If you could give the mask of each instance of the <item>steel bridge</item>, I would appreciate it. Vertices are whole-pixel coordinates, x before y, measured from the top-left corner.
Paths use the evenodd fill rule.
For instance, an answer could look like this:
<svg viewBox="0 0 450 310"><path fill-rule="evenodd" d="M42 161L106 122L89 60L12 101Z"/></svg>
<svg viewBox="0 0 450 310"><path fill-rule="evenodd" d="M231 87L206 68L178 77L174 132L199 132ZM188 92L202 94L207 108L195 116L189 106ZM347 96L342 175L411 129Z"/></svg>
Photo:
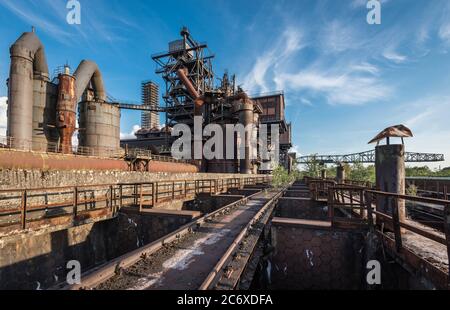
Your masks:
<svg viewBox="0 0 450 310"><path fill-rule="evenodd" d="M317 155L303 156L298 158L298 164L307 164L317 162L324 164L352 163L375 163L375 150L351 154L343 155ZM423 153L410 152L406 152L405 157L405 162L414 162L418 163L425 162L441 162L445 160L443 154Z"/></svg>

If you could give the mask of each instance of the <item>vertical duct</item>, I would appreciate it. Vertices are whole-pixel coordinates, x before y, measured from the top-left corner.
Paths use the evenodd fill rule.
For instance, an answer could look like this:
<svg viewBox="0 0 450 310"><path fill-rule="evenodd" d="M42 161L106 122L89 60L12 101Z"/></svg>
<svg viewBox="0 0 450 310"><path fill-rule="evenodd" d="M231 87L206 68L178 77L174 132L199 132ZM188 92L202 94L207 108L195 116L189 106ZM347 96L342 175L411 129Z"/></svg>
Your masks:
<svg viewBox="0 0 450 310"><path fill-rule="evenodd" d="M251 154L252 156L252 143L253 127L250 128L249 126L254 124L255 119L254 114L254 102L249 98L245 92L241 91L236 96L236 100L234 104L239 117L239 123L245 127L245 136L244 147L245 151L244 154L244 158L240 158L240 174L250 174L253 172Z"/></svg>
<svg viewBox="0 0 450 310"><path fill-rule="evenodd" d="M59 82L57 106L56 107L56 125L58 129L60 138L60 152L64 154L73 154L72 145L72 137L76 128L76 108L77 100L76 96L75 79L70 73L69 68L65 66L65 73L58 75Z"/></svg>
<svg viewBox="0 0 450 310"><path fill-rule="evenodd" d="M7 134L11 139L10 146L17 149L26 150L30 150L32 146L33 134L33 84L35 75L40 77L47 83L49 75L47 63L44 48L41 42L34 32L26 32L11 46L10 51L11 62L8 86L8 113Z"/></svg>

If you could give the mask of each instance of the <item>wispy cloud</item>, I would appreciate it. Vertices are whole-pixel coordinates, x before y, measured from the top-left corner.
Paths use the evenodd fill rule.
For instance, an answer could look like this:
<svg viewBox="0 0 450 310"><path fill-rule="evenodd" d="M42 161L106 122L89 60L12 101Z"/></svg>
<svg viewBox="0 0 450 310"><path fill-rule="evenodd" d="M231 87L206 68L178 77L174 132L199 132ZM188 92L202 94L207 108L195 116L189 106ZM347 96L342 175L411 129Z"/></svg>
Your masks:
<svg viewBox="0 0 450 310"><path fill-rule="evenodd" d="M22 2L7 0L2 0L0 4L21 19L26 22L30 24L30 26L34 26L40 29L59 41L66 44L71 35L70 32L63 30L61 26L44 15L35 12L43 12L32 7L34 6L31 2L26 5Z"/></svg>
<svg viewBox="0 0 450 310"><path fill-rule="evenodd" d="M330 74L319 71L303 71L296 74L280 74L275 79L279 89L300 90L309 90L316 94L325 96L329 104L340 104L359 105L378 100L383 100L389 97L392 93L392 89L380 82L376 78L370 77L363 77L359 75L353 75L351 71L340 75Z"/></svg>
<svg viewBox="0 0 450 310"><path fill-rule="evenodd" d="M450 144L446 142L450 136L450 130L448 126L448 113L444 112L450 110L450 95L436 95L419 98L413 102L404 103L399 105L401 107L407 107L404 112L399 115L406 119L405 123L413 132L414 138L410 139L407 146L409 150L413 151L430 152L444 153L446 158L444 165L450 165ZM437 165L442 165L442 162Z"/></svg>
<svg viewBox="0 0 450 310"><path fill-rule="evenodd" d="M395 50L391 49L388 49L383 52L383 57L386 58L386 59L398 64L406 62L408 60L407 56L399 54Z"/></svg>
<svg viewBox="0 0 450 310"><path fill-rule="evenodd" d="M71 46L80 43L80 38L92 48L100 41L104 41L110 43L127 40L125 35L120 34L125 29L132 28L142 30L135 24L119 16L113 14L109 15L101 15L97 14L98 10L94 10L88 7L91 3L83 3L81 14L82 25L71 25L67 24L66 17L68 12L65 1L44 0L28 2L7 0L2 0L0 4L12 13L24 21L36 27L40 31L44 32L59 42ZM121 24L121 32L116 31Z"/></svg>
<svg viewBox="0 0 450 310"><path fill-rule="evenodd" d="M349 50L359 48L364 41L357 32L355 28L344 23L338 20L334 20L325 26L321 33L320 38L322 46L324 52L329 53L338 53Z"/></svg>
<svg viewBox="0 0 450 310"><path fill-rule="evenodd" d="M299 29L291 28L287 28L281 35L279 40L275 43L271 49L259 56L258 56L254 65L250 72L246 75L243 81L245 89L252 93L261 92L266 92L270 90L268 80L273 71L282 67L290 58L294 54L305 46L304 42L302 41L303 35Z"/></svg>

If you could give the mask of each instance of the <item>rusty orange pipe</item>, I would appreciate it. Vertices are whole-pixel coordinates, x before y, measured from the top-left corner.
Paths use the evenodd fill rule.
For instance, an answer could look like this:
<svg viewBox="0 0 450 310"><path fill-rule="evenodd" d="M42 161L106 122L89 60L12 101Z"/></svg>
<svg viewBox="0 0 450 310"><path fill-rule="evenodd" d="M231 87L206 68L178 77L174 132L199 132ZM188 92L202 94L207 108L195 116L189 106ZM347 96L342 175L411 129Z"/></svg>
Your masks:
<svg viewBox="0 0 450 310"><path fill-rule="evenodd" d="M187 73L185 68L182 68L177 70L177 74L179 78L183 84L186 88L189 94L195 99L196 99L200 96L199 95L197 91L187 76Z"/></svg>
<svg viewBox="0 0 450 310"><path fill-rule="evenodd" d="M118 159L100 158L81 156L54 154L49 154L10 150L0 150L0 169L25 169L48 170L86 170L103 171L107 170L126 171L130 170L128 163L126 161ZM148 172L183 173L198 172L198 168L194 165L187 164L155 161L151 161L149 167Z"/></svg>
<svg viewBox="0 0 450 310"><path fill-rule="evenodd" d="M199 94L187 76L186 68L182 68L177 70L177 74L179 78L182 83L186 88L188 92L194 99L194 115L197 116L202 115L202 108L204 104L204 100Z"/></svg>

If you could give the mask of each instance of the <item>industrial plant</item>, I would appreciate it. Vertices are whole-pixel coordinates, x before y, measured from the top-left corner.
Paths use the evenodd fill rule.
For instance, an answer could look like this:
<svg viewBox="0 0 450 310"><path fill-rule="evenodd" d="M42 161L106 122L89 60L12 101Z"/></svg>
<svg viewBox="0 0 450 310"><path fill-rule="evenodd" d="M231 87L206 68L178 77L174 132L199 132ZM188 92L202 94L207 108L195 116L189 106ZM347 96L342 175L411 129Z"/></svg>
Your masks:
<svg viewBox="0 0 450 310"><path fill-rule="evenodd" d="M74 71L67 63L50 74L45 47L34 29L21 35L11 46L7 109L7 132L0 146L0 289L97 290L224 290L336 289L369 290L400 289L450 289L450 211L448 181L407 178L404 163L444 162L444 154L408 152L405 138L413 138L413 130L403 125L389 126L370 141L374 150L346 155L322 155L300 156L292 151L294 126L286 116L286 98L283 90L252 95L238 85L236 76L225 72L219 75L214 71L213 58L207 44L196 40L187 27L182 27L178 37L168 43L165 51L151 56L159 80L141 81L141 102L129 103L114 99L106 89L101 68L92 60L82 60ZM180 125L193 131L188 149L208 144L207 137L195 135L196 126L202 131L212 124L227 134L219 148L232 153L231 158L180 158L173 154L173 144L181 136L174 134ZM132 139L121 139L120 123L123 110L139 111L141 127ZM372 164L375 170L375 182L350 179L349 164ZM230 125L251 128L242 135L224 129ZM298 164L310 166L317 170L299 173ZM264 143L252 143L250 136L268 138ZM335 165L335 176L327 175L326 165ZM78 266L80 274L73 273L72 266ZM275 150L265 157L264 149ZM239 148L243 149L243 156L236 156ZM225 140L232 141L232 152Z"/></svg>

